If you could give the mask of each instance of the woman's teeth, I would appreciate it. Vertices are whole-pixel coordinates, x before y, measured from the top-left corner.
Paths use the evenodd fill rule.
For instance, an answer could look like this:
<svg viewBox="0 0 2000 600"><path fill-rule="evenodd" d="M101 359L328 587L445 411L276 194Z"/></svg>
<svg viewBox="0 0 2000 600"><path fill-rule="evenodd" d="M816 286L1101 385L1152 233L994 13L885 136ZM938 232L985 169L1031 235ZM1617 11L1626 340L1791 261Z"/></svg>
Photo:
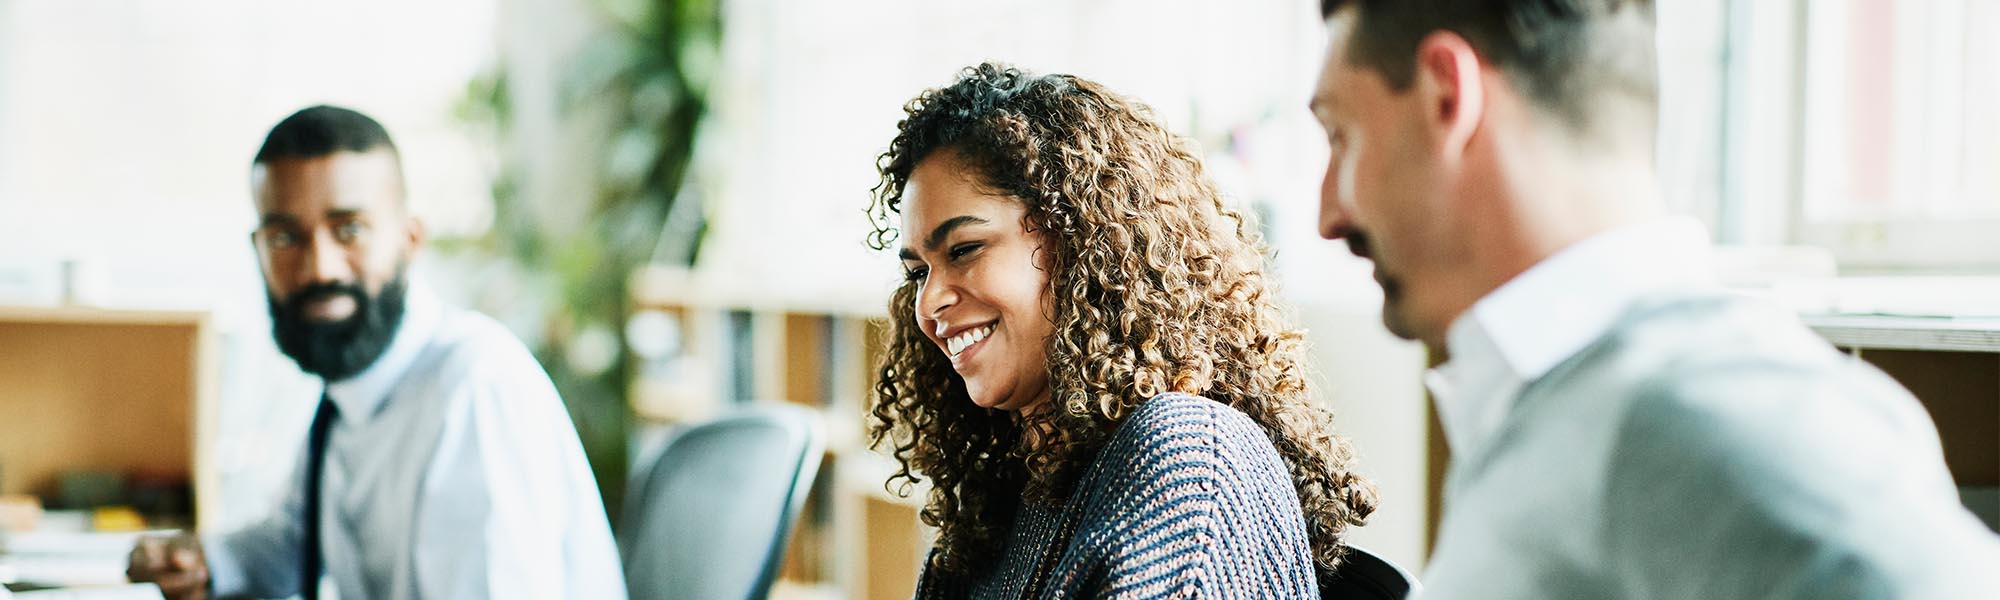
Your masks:
<svg viewBox="0 0 2000 600"><path fill-rule="evenodd" d="M985 339L994 329L994 325L989 325L970 329L947 340L948 354L955 356L959 354L965 349Z"/></svg>

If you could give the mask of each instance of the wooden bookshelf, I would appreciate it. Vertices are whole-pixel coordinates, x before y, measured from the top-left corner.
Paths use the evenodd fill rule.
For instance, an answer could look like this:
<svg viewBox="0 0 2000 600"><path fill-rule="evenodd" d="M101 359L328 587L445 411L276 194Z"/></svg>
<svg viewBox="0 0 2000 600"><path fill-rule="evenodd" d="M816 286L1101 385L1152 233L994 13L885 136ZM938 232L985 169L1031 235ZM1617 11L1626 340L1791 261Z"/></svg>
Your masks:
<svg viewBox="0 0 2000 600"><path fill-rule="evenodd" d="M203 491L219 489L211 448L198 441L212 438L216 415L216 341L205 312L115 310L73 307L0 307L0 493L54 497L60 472L81 469L112 472L128 476L185 479L192 487L196 523L214 512L215 497Z"/></svg>
<svg viewBox="0 0 2000 600"><path fill-rule="evenodd" d="M632 383L633 410L647 427L667 427L700 421L736 404L790 401L819 411L827 440L821 471L792 536L773 598L909 598L931 535L918 519L923 489L904 499L889 492L883 485L895 468L891 458L866 447L865 416L887 321L881 297L822 298L809 303L742 286L731 278L653 266L634 273L631 283L635 311L657 311L677 321L683 342L676 369L651 369L641 364Z"/></svg>

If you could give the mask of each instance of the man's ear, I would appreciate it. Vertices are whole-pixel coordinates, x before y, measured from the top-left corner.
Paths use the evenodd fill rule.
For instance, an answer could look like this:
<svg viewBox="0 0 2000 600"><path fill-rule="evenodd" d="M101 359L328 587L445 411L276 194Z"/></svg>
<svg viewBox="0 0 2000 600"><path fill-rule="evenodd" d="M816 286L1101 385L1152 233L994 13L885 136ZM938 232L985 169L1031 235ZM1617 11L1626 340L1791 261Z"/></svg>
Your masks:
<svg viewBox="0 0 2000 600"><path fill-rule="evenodd" d="M1437 31L1427 36L1418 46L1414 74L1414 90L1420 94L1428 128L1443 157L1453 161L1461 156L1480 125L1484 114L1486 90L1482 76L1482 60L1466 39L1453 32Z"/></svg>
<svg viewBox="0 0 2000 600"><path fill-rule="evenodd" d="M406 227L408 238L408 252L412 254L422 249L427 240L427 231L422 220L416 216L412 215L406 217Z"/></svg>

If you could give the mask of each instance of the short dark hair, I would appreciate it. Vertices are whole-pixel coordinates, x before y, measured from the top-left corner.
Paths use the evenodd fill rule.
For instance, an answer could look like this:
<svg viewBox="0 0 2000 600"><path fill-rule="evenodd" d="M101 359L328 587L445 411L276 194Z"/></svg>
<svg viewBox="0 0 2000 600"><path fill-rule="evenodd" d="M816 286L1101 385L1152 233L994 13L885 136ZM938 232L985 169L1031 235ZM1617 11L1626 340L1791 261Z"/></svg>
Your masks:
<svg viewBox="0 0 2000 600"><path fill-rule="evenodd" d="M1621 95L1657 110L1658 83L1653 0L1321 0L1323 19L1350 5L1359 9L1349 42L1349 60L1380 73L1394 90L1405 91L1414 79L1416 46L1433 31L1446 30L1459 34L1487 61L1501 69L1539 105L1581 132L1595 128L1591 103L1607 94Z"/></svg>
<svg viewBox="0 0 2000 600"><path fill-rule="evenodd" d="M350 109L326 105L317 105L297 111L274 126L257 153L253 162L259 164L281 159L321 157L338 152L368 152L382 147L396 153L396 147L383 126L372 118Z"/></svg>

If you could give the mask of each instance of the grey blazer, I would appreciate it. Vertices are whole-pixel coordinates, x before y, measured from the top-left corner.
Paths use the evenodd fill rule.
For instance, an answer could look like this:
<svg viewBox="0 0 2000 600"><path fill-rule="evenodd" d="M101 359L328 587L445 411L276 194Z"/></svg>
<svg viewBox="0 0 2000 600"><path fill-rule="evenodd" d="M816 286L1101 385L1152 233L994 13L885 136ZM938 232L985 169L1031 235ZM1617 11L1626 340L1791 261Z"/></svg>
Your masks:
<svg viewBox="0 0 2000 600"><path fill-rule="evenodd" d="M1638 301L1605 335L1539 379L1529 382L1499 430L1478 447L1458 449L1447 481L1445 515L1426 581L1429 598L2000 598L2000 539L1963 508L1942 458L1934 425L1914 398L1883 373L1832 348L1785 311L1745 298L1715 293L1676 293Z"/></svg>

